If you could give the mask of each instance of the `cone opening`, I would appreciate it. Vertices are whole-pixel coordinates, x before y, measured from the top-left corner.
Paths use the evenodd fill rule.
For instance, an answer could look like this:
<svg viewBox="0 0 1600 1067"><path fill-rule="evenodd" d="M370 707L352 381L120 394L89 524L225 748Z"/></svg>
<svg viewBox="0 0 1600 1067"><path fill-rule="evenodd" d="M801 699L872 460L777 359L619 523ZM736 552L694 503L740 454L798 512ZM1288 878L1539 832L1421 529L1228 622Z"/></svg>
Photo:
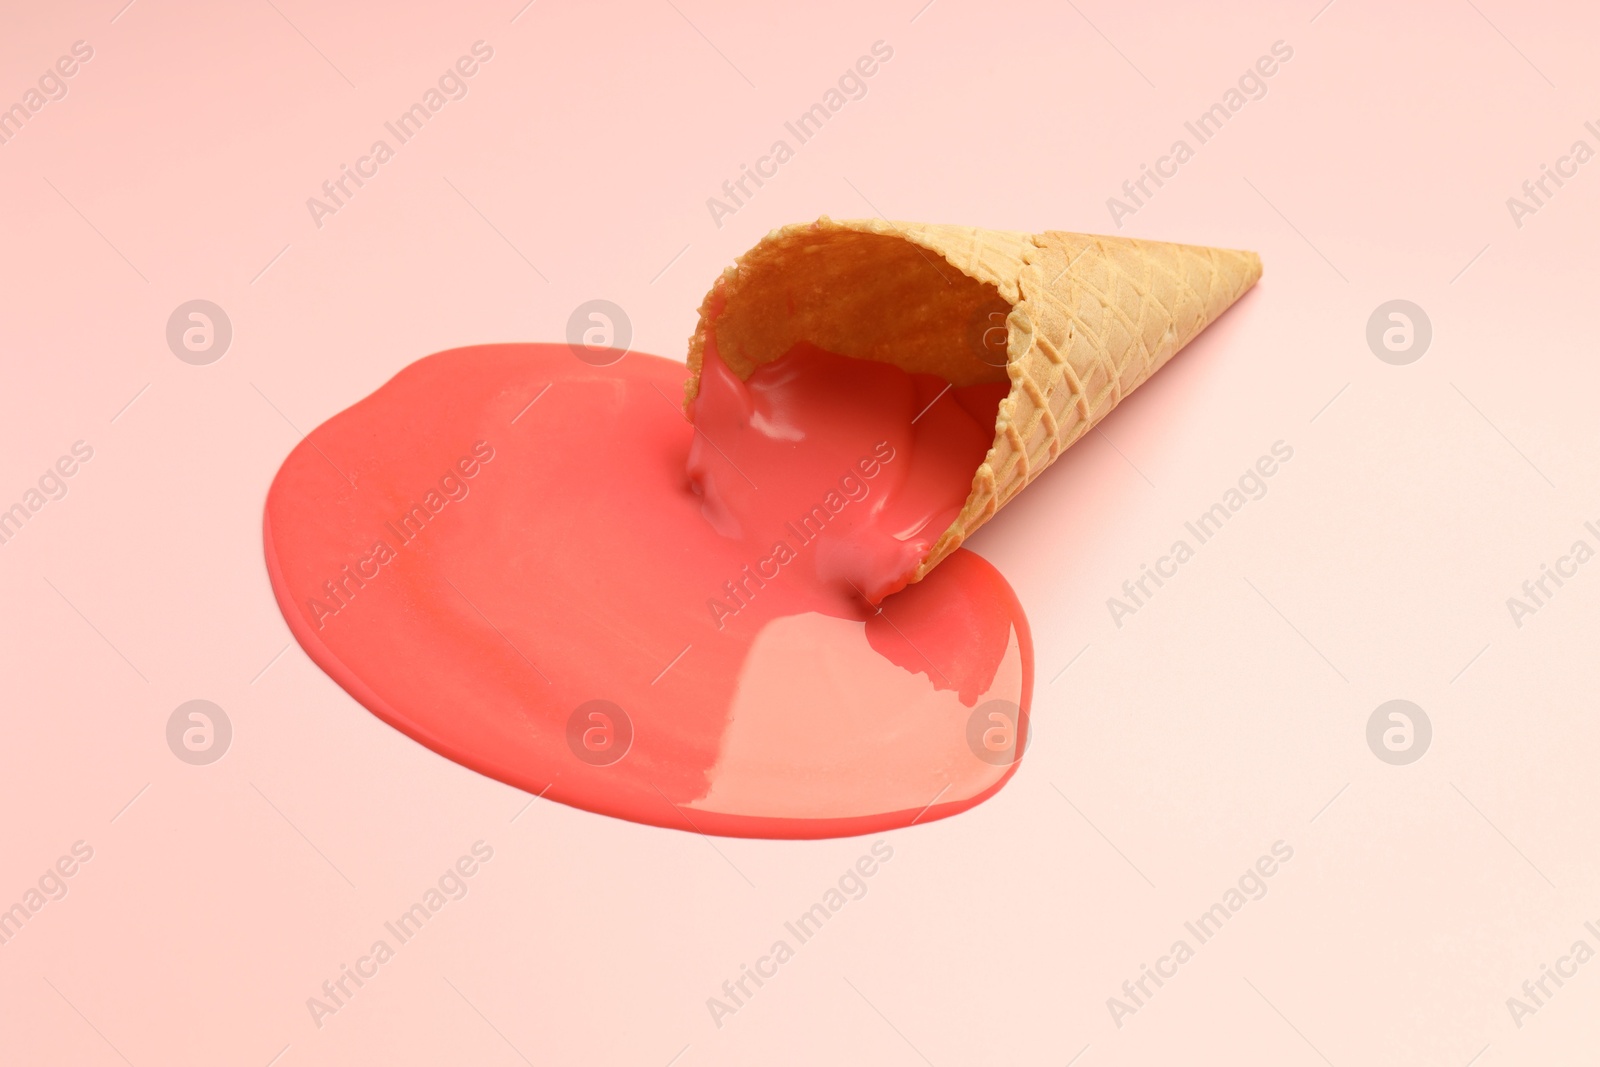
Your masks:
<svg viewBox="0 0 1600 1067"><path fill-rule="evenodd" d="M741 259L738 269L724 276L703 316L702 326L731 370L745 378L756 367L780 358L798 343L806 342L839 355L893 364L913 373L934 374L957 386L1006 381L1006 317L1012 306L993 285L970 277L939 254L900 235L828 228L807 228L771 236Z"/></svg>

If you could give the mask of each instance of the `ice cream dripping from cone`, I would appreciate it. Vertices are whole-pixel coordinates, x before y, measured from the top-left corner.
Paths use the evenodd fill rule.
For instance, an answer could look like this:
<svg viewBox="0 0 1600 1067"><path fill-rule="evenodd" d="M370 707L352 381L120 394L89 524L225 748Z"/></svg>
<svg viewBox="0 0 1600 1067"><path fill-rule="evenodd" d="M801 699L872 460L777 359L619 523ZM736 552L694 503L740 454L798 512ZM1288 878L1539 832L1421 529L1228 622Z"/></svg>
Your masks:
<svg viewBox="0 0 1600 1067"><path fill-rule="evenodd" d="M706 296L689 346L685 406L691 417L708 342L741 379L805 342L838 355L890 363L910 372L936 375L954 386L1009 381L1009 391L996 413L993 443L975 472L962 510L922 559L910 580L919 581L1127 396L1217 318L1259 279L1262 265L1254 252L1058 231L1020 232L873 219L837 221L826 218L774 230L722 274Z"/></svg>

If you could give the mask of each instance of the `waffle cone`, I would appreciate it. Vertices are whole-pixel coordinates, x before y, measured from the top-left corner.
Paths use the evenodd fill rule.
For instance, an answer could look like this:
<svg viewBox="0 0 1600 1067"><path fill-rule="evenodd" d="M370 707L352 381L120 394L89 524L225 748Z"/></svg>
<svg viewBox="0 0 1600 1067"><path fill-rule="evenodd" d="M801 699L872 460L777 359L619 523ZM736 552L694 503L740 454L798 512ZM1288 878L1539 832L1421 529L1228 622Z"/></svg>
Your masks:
<svg viewBox="0 0 1600 1067"><path fill-rule="evenodd" d="M936 374L957 386L1010 380L1010 392L998 407L993 443L975 474L963 509L921 562L912 579L918 581L1253 285L1262 272L1258 256L1250 252L1052 231L1037 234L878 220L835 221L825 218L774 230L723 273L704 300L689 351L685 402L690 415L708 345L742 378L803 340L840 355L891 363L911 372Z"/></svg>

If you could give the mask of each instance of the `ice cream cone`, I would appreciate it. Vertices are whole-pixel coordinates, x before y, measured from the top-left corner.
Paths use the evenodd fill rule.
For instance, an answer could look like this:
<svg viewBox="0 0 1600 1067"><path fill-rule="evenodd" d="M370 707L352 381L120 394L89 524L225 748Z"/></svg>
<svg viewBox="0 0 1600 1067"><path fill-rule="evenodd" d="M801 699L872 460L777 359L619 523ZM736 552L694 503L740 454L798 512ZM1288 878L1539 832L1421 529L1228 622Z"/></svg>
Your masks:
<svg viewBox="0 0 1600 1067"><path fill-rule="evenodd" d="M742 378L803 340L840 355L882 361L962 385L1010 380L1010 392L998 407L993 443L976 471L963 510L921 562L912 580L919 580L1254 284L1261 272L1259 257L1250 252L1052 231L1037 234L878 220L835 221L825 218L773 231L723 273L705 298L690 346L685 401L691 411L708 345Z"/></svg>

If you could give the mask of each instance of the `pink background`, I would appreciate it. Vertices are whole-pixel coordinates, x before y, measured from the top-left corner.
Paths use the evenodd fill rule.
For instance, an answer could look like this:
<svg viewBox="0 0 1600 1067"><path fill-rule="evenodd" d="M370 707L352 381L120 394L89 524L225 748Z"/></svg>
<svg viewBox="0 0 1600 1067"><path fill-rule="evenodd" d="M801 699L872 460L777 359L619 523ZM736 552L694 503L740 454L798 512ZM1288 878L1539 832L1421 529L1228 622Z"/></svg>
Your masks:
<svg viewBox="0 0 1600 1067"><path fill-rule="evenodd" d="M6 743L0 753L0 908L17 901L79 839L95 854L0 952L0 1062L95 1064L949 1064L1225 1062L1452 1065L1572 1062L1600 1046L1600 962L1590 962L1519 1028L1505 1002L1600 921L1595 643L1600 563L1589 564L1519 629L1504 602L1600 519L1593 321L1600 162L1591 163L1518 229L1504 202L1600 120L1592 7L1499 0L1208 5L819 3L787 10L727 2L363 4L111 0L20 8L0 39L0 104L10 104L80 38L95 56L0 152L4 204L0 507L16 502L79 439L95 454L0 552ZM425 353L477 341L562 339L572 309L599 296L627 309L637 349L679 357L708 283L770 227L823 214L1108 232L1107 200L1280 39L1295 55L1119 232L1260 250L1262 284L971 542L1009 577L1031 615L1037 648L1036 743L1009 787L973 813L885 836L895 858L737 1014L715 1027L705 1004L872 844L701 840L538 802L436 757L367 714L293 647L267 587L258 529L267 482L300 435ZM304 204L480 38L495 57L347 206L317 229ZM1139 614L1114 626L1105 603L1280 438L1295 457ZM495 858L321 1029L305 1003L480 838ZM721 229L704 203L881 38L894 58ZM1279 839L1295 858L1119 1029L1106 1004ZM1363 338L1372 309L1395 297L1420 303L1435 328L1431 349L1408 367L1380 363ZM1394 697L1423 706L1435 728L1431 751L1409 767L1381 763L1364 741L1368 715ZM209 767L180 763L164 741L172 709L196 697L219 703L233 722L232 749ZM195 297L225 308L235 337L220 362L192 367L166 348L168 314Z"/></svg>

